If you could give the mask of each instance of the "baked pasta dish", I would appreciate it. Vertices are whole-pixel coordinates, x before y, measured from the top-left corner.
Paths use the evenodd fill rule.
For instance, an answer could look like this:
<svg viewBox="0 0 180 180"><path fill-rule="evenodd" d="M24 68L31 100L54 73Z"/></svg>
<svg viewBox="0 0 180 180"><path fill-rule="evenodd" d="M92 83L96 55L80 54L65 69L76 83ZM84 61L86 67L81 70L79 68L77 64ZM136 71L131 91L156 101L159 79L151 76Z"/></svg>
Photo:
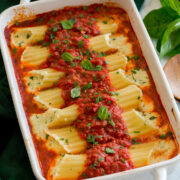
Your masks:
<svg viewBox="0 0 180 180"><path fill-rule="evenodd" d="M67 7L63 9L37 15L34 19L21 22L16 20L13 25L6 27L5 34L12 60L24 108L43 175L47 180L66 180L83 179L106 175L141 167L169 159L175 156L179 152L174 133L168 119L167 115L161 102L146 62L141 50L140 45L132 28L128 15L123 9L110 5L94 4L89 6Z"/></svg>

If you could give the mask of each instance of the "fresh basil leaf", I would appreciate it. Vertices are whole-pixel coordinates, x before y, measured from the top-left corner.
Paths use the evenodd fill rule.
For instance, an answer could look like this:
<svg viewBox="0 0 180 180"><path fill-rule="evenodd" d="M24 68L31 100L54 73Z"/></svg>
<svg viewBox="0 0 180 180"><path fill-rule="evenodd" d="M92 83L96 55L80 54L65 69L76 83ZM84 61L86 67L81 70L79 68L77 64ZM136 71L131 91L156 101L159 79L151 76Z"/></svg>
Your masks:
<svg viewBox="0 0 180 180"><path fill-rule="evenodd" d="M177 12L172 9L168 7L165 7L155 10L152 11L148 14L146 16L143 20L149 34L152 38L160 38L163 32L171 22L177 18L178 18L178 16Z"/></svg>
<svg viewBox="0 0 180 180"><path fill-rule="evenodd" d="M98 110L97 115L98 113L98 117L102 120L105 120L108 116L109 113L107 108L105 107L107 106L101 106Z"/></svg>
<svg viewBox="0 0 180 180"><path fill-rule="evenodd" d="M63 20L62 22L61 20L61 24L63 28L64 29L72 29L73 27L73 23L72 22L67 20Z"/></svg>
<svg viewBox="0 0 180 180"><path fill-rule="evenodd" d="M91 62L88 60L83 60L82 62L81 60L81 65L84 69L89 70L93 70L93 66Z"/></svg>
<svg viewBox="0 0 180 180"><path fill-rule="evenodd" d="M105 151L107 154L114 154L115 153L113 149L111 148L106 148Z"/></svg>
<svg viewBox="0 0 180 180"><path fill-rule="evenodd" d="M100 65L97 65L95 70L100 71L104 68Z"/></svg>
<svg viewBox="0 0 180 180"><path fill-rule="evenodd" d="M74 18L72 18L69 20L72 24L73 26L76 22L76 19Z"/></svg>
<svg viewBox="0 0 180 180"><path fill-rule="evenodd" d="M80 97L81 93L81 88L78 86L72 89L71 90L71 97L74 98Z"/></svg>
<svg viewBox="0 0 180 180"><path fill-rule="evenodd" d="M160 53L161 43L161 42L164 32L166 29L165 29L162 34L160 38L158 40L156 46L157 51Z"/></svg>
<svg viewBox="0 0 180 180"><path fill-rule="evenodd" d="M170 56L170 57L174 56L178 54L180 54L180 43L177 47L170 52L166 54L168 55L165 56Z"/></svg>
<svg viewBox="0 0 180 180"><path fill-rule="evenodd" d="M180 18L179 18L175 20L171 23L170 23L168 27L165 31L162 38L161 43L160 53L160 57L162 57L166 55L174 49L180 44Z"/></svg>
<svg viewBox="0 0 180 180"><path fill-rule="evenodd" d="M83 48L84 41L79 41L78 43L78 47L81 48Z"/></svg>
<svg viewBox="0 0 180 180"><path fill-rule="evenodd" d="M171 7L173 9L180 15L180 1L178 0L160 0L161 3L163 7Z"/></svg>
<svg viewBox="0 0 180 180"><path fill-rule="evenodd" d="M70 53L66 52L64 52L63 54L62 52L61 58L65 60L67 62L72 62L73 61L73 57Z"/></svg>

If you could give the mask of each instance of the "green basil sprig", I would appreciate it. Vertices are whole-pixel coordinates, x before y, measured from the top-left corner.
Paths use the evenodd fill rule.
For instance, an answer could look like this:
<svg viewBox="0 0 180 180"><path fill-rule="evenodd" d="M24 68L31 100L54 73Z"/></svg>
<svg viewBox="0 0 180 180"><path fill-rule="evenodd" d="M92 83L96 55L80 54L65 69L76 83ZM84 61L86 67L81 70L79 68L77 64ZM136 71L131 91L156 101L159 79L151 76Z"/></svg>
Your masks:
<svg viewBox="0 0 180 180"><path fill-rule="evenodd" d="M168 27L165 31L162 37L161 42L160 51L160 55L161 57L168 54L169 53L177 47L180 46L180 18L179 18L175 20L171 23L170 23Z"/></svg>
<svg viewBox="0 0 180 180"><path fill-rule="evenodd" d="M105 107L107 106L101 106L98 110L97 115L98 113L98 117L102 120L108 119L107 118L109 113L107 108Z"/></svg>
<svg viewBox="0 0 180 180"><path fill-rule="evenodd" d="M157 47L156 47L159 53L161 58L164 56L173 56L180 53L180 5L180 1L178 0L160 0L163 7L159 9L151 11L144 19L144 22L150 36L157 39Z"/></svg>
<svg viewBox="0 0 180 180"><path fill-rule="evenodd" d="M72 29L73 27L73 23L72 22L67 20L63 20L62 22L61 20L61 24L63 28L64 29Z"/></svg>
<svg viewBox="0 0 180 180"><path fill-rule="evenodd" d="M171 7L173 9L177 12L178 12L179 16L180 14L180 4L179 0L160 0L160 1L163 7L164 6Z"/></svg>

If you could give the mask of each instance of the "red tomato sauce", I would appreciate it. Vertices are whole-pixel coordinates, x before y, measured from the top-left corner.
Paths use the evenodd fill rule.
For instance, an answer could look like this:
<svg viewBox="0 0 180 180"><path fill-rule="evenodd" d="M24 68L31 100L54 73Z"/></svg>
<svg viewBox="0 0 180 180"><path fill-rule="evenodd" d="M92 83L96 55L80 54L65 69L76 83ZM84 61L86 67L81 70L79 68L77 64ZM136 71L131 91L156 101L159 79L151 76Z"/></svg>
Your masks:
<svg viewBox="0 0 180 180"><path fill-rule="evenodd" d="M104 175L135 168L128 152L128 149L133 142L128 134L126 125L122 116L122 109L118 107L111 95L116 91L111 85L109 76L107 63L102 53L97 53L88 49L89 39L87 38L101 34L96 24L97 17L109 16L115 13L122 21L118 29L118 33L125 34L128 38L129 42L133 44L133 52L139 56L138 61L132 60L136 67L142 68L147 70L151 83L151 88L142 92L152 98L155 104L155 111L161 114L163 120L160 124L168 124L167 116L163 108L156 90L145 60L143 56L138 42L127 15L125 11L119 8L100 5L95 4L88 7L81 7L73 8L69 7L62 10L55 11L37 15L36 19L20 23L16 26L21 27L43 25L47 25L48 29L44 40L36 43L43 46L48 46L50 49L50 55L45 63L39 66L38 69L42 69L48 67L65 72L65 76L58 81L53 87L58 87L63 89L63 96L65 103L64 107L74 104L79 104L79 112L83 112L73 124L78 130L80 137L88 142L88 149L84 152L88 155L87 168L79 179ZM24 107L28 121L32 113L39 113L43 112L33 101L33 95L28 92L23 82L23 78L27 71L34 69L34 67L21 67L20 57L22 53L22 48L15 53L11 50L14 67L22 98ZM51 161L58 155L56 153L48 150L45 146L43 140L38 140L33 132L32 135L43 174L46 178ZM97 114L98 110L101 106L105 106L108 110L108 118L101 120ZM74 23L73 28L69 30L63 28L59 22L66 19L71 19ZM74 98L71 97L71 88L81 87L81 93L80 97ZM91 70L87 70L82 67L81 63L84 59L88 59L93 66ZM70 53L73 57L73 62L68 62L64 61L61 56L65 52ZM10 45L10 34L13 27L6 28L5 33L9 47ZM124 27L129 29L128 33ZM143 141L141 138L139 141ZM31 124L29 123L30 129Z"/></svg>

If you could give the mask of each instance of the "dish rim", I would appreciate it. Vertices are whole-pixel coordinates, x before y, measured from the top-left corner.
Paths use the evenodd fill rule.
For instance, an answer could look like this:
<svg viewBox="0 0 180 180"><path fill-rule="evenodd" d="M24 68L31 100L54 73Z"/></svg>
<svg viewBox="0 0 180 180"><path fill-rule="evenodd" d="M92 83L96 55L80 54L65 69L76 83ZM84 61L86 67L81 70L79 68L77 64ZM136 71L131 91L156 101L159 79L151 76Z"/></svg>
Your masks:
<svg viewBox="0 0 180 180"><path fill-rule="evenodd" d="M45 179L42 175L41 169L40 167L40 163L37 156L35 146L32 139L29 126L27 128L27 118L26 118L24 109L22 103L21 95L19 90L16 78L12 61L7 44L5 38L4 33L4 29L0 23L0 34L1 50L5 67L11 92L12 97L16 112L18 119L19 124L28 154L33 172L37 179L45 180ZM176 118L177 118L178 123L180 123L180 117L177 105L174 103L173 105L173 100L174 98L171 91L166 78L162 70L162 68L160 64L159 59L156 53L149 36L146 30L141 18L135 5L133 0L128 0L129 2L133 7L134 12L140 24L140 28L142 29L144 34L149 42L149 46L151 47L151 50L158 66L160 75L164 78L164 83L170 96L173 98L171 104L172 102L172 107L174 108ZM171 159L161 162L130 170L111 174L109 175L96 177L94 178L89 178L92 179L105 179L118 177L132 174L140 172L145 171L151 170L159 167L163 167L166 165L172 164L173 163L180 159L180 155L179 152L176 156ZM37 5L42 5L47 3L49 1L37 1L29 4L23 5L16 5L11 7L7 9L1 14L0 21L3 20L3 17L14 9L24 6L28 8L29 7ZM52 2L56 2L59 0L51 0L51 4ZM106 0L105 1L109 2L112 0ZM57 9L61 9L64 7L61 7ZM126 11L128 15L130 14ZM138 35L135 32L136 36ZM133 29L135 31L134 26ZM21 101L19 104L19 100ZM172 125L170 121L169 121L171 125ZM175 135L176 133L174 129ZM67 5L63 6L66 7ZM79 0L74 0L77 1ZM116 0L119 1L121 0ZM102 2L97 2L100 3ZM48 11L43 11L46 12ZM8 51L8 56L7 54ZM143 54L145 57L144 53Z"/></svg>

